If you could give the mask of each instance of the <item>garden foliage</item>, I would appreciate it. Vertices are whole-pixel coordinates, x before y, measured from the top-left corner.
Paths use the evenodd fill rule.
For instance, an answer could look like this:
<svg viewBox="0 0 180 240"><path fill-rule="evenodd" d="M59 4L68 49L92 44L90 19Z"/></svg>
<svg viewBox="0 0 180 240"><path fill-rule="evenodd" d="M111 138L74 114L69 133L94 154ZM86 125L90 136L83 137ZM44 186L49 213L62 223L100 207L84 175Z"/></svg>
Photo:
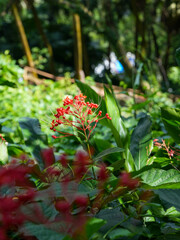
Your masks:
<svg viewBox="0 0 180 240"><path fill-rule="evenodd" d="M85 240L116 239L180 239L180 209L179 200L180 183L179 162L180 158L179 133L180 112L178 108L161 106L158 113L156 106L151 105L150 99L157 101L158 96L154 97L153 93L146 95L147 100L143 106L134 102L126 111L119 104L111 88L104 87L105 98L103 99L92 89L83 82L75 81L81 92L65 96L63 100L51 104L45 100L43 109L44 113L46 106L50 105L52 113L47 115L40 113L41 119L23 116L18 109L6 118L1 112L0 128L0 239L5 240L38 240L61 240L81 239ZM11 91L15 85L9 84L9 80L2 83L1 91ZM44 87L27 87L32 90L45 91ZM42 131L41 125L46 123L47 131ZM48 87L52 90L53 86L49 84ZM25 88L22 82L20 88ZM150 108L150 112L144 110Z"/></svg>

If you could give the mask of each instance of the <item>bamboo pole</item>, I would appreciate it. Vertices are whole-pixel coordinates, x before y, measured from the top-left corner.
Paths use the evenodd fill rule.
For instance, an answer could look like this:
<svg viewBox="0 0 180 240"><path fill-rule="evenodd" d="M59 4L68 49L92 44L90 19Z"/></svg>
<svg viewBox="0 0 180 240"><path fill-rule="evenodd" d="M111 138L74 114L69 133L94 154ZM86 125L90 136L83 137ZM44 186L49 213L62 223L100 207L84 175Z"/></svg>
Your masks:
<svg viewBox="0 0 180 240"><path fill-rule="evenodd" d="M75 45L74 58L75 62L76 78L82 81L84 80L83 64L82 47L82 40L81 29L80 18L78 14L74 14L73 17L74 29L75 41Z"/></svg>
<svg viewBox="0 0 180 240"><path fill-rule="evenodd" d="M30 67L34 67L34 63L32 57L29 45L25 32L21 19L19 14L18 9L15 3L12 4L12 9L15 19L17 26L20 36L23 47L26 55L28 64Z"/></svg>

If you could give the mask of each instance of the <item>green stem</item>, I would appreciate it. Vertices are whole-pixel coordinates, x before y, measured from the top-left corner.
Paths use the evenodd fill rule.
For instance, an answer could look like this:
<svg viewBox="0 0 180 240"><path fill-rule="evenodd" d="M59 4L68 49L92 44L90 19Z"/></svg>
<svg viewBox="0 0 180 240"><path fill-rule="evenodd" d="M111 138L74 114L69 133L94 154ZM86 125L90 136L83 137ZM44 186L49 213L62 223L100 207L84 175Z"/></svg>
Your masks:
<svg viewBox="0 0 180 240"><path fill-rule="evenodd" d="M90 159L91 161L92 159L92 157L89 144L87 141L87 146ZM95 171L93 165L92 166L92 171L94 178L95 180L96 178Z"/></svg>

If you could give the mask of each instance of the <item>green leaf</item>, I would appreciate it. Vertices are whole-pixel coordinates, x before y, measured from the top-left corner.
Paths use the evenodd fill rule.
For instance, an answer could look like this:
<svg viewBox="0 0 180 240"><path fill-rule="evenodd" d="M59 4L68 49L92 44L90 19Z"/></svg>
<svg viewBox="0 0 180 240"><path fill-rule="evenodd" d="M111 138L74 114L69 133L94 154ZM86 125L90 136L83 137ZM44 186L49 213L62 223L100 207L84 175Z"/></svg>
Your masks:
<svg viewBox="0 0 180 240"><path fill-rule="evenodd" d="M106 108L107 106L107 111L112 119L113 120L109 121L109 126L111 127L117 146L125 149L125 153L124 151L123 156L125 160L125 167L128 172L135 170L134 169L134 161L130 152L128 148L129 138L128 132L123 122L121 117L119 108L113 96L108 89L104 86L105 98Z"/></svg>
<svg viewBox="0 0 180 240"><path fill-rule="evenodd" d="M109 139L107 140L99 138L94 137L93 140L95 143L95 147L97 150L97 154L100 153L105 150L110 148L114 148L116 146L112 144L109 140ZM117 159L121 159L121 158L120 154L112 153L110 155L106 155L104 160L107 162L112 163L115 161L119 160Z"/></svg>
<svg viewBox="0 0 180 240"><path fill-rule="evenodd" d="M176 60L179 66L180 66L180 48L178 48L177 50L176 48L176 53L175 54Z"/></svg>
<svg viewBox="0 0 180 240"><path fill-rule="evenodd" d="M120 113L119 107L117 105L115 100L113 96L108 89L104 86L105 97L105 101L107 109L107 110L109 114L112 119L110 122L110 124L116 134L113 135L115 135L115 139L118 146L123 148L123 147L127 145L128 141L128 133L126 128L121 118Z"/></svg>
<svg viewBox="0 0 180 240"><path fill-rule="evenodd" d="M141 173L135 176L141 178L143 183L148 185L152 188L154 189L165 188L172 188L170 189L180 188L180 173L176 170L175 169L165 170L153 168Z"/></svg>
<svg viewBox="0 0 180 240"><path fill-rule="evenodd" d="M102 158L103 157L113 153L119 152L123 152L124 150L124 149L117 147L112 147L114 148L109 148L103 151L97 155L94 159L94 161L96 161Z"/></svg>
<svg viewBox="0 0 180 240"><path fill-rule="evenodd" d="M131 172L135 170L134 161L134 160L130 151L128 147L126 147L125 152L126 153L123 153L125 161L125 168L127 172Z"/></svg>
<svg viewBox="0 0 180 240"><path fill-rule="evenodd" d="M139 103L133 104L131 108L134 110L138 110L142 109L152 101L150 100L146 100L146 101Z"/></svg>
<svg viewBox="0 0 180 240"><path fill-rule="evenodd" d="M31 219L33 219L35 216L36 218L36 213L34 210L35 207L39 209L39 211L41 211L43 215L49 222L54 221L57 215L58 215L58 211L56 210L54 205L52 203L51 193L54 194L54 192L50 191L51 189L48 191L46 191L47 193L45 196L45 191L44 191L40 191L40 195L41 193L42 192L42 196L37 196L36 199L37 200L35 204L33 203L25 205L22 206L22 210L25 215Z"/></svg>
<svg viewBox="0 0 180 240"><path fill-rule="evenodd" d="M14 82L10 81L7 80L2 77L0 77L0 85L4 86L13 87L11 88L16 88L17 86Z"/></svg>
<svg viewBox="0 0 180 240"><path fill-rule="evenodd" d="M175 207L177 211L180 211L180 189L157 189L159 190L154 190L155 193L158 194L161 200L167 209L168 208L169 208L173 206ZM170 212L165 213L168 215L169 213ZM176 215L176 212L175 213Z"/></svg>
<svg viewBox="0 0 180 240"><path fill-rule="evenodd" d="M113 168L113 171L119 171L124 165L124 160L118 160L114 162L109 166Z"/></svg>
<svg viewBox="0 0 180 240"><path fill-rule="evenodd" d="M6 164L8 161L8 155L7 146L4 141L2 142L0 138L0 162L4 164Z"/></svg>
<svg viewBox="0 0 180 240"><path fill-rule="evenodd" d="M130 149L132 156L133 156L136 169L136 170L140 170L142 167L146 166L148 157L153 147L153 142L151 139L151 135L150 131L151 125L152 124L150 119L147 115L146 117L141 118L138 123L132 134L131 139Z"/></svg>
<svg viewBox="0 0 180 240"><path fill-rule="evenodd" d="M133 218L131 218L124 213L121 212L119 208L110 209L106 208L108 209L103 209L95 216L97 217L105 220L108 222L103 226L101 227L100 232L101 232L106 235L108 235L108 231L116 226L120 226L126 228L130 230L134 228L134 225L136 225L140 224L140 221Z"/></svg>
<svg viewBox="0 0 180 240"><path fill-rule="evenodd" d="M26 146L29 147L29 150L34 156L38 161L39 164L42 170L44 168L44 164L43 160L41 156L41 148L42 148L48 145L48 142L47 135L41 132L41 128L40 125L39 120L34 118L25 117L20 119L19 124L22 130L22 131Z"/></svg>
<svg viewBox="0 0 180 240"><path fill-rule="evenodd" d="M84 181L78 185L78 192L82 194L87 195L87 193L90 197L95 196L98 194L98 189L93 186L90 181Z"/></svg>
<svg viewBox="0 0 180 240"><path fill-rule="evenodd" d="M180 109L167 107L165 108L161 108L161 114L163 122L168 133L175 141L176 143L180 143Z"/></svg>
<svg viewBox="0 0 180 240"><path fill-rule="evenodd" d="M40 135L42 133L41 130L40 124L38 119L26 117L22 118L21 119L19 122L20 126L22 129L26 129L30 131L29 132L32 134L30 135Z"/></svg>
<svg viewBox="0 0 180 240"><path fill-rule="evenodd" d="M115 100L117 105L119 109L120 114L121 112L121 110L117 100L115 96L115 94L113 88L112 82L108 75L107 74L105 75L109 86L114 99Z"/></svg>
<svg viewBox="0 0 180 240"><path fill-rule="evenodd" d="M98 218L92 218L87 222L86 227L86 231L88 238L98 231L105 223L106 225L106 221L102 219Z"/></svg>
<svg viewBox="0 0 180 240"><path fill-rule="evenodd" d="M55 231L49 228L51 227L49 225L48 227L42 224L27 223L21 230L24 234L25 232L25 236L34 236L39 240L63 240L65 236L62 234ZM58 227L57 225L57 229L58 231Z"/></svg>
<svg viewBox="0 0 180 240"><path fill-rule="evenodd" d="M106 221L107 222L105 226L103 226L101 230L105 233L108 230L113 227L117 224L124 221L127 221L125 220L129 218L118 209L110 209L106 208L108 209L103 209L95 216Z"/></svg>
<svg viewBox="0 0 180 240"><path fill-rule="evenodd" d="M132 237L133 234L128 230L123 228L116 228L118 229L114 229L109 235L108 233L109 238L113 240L118 239L121 237Z"/></svg>

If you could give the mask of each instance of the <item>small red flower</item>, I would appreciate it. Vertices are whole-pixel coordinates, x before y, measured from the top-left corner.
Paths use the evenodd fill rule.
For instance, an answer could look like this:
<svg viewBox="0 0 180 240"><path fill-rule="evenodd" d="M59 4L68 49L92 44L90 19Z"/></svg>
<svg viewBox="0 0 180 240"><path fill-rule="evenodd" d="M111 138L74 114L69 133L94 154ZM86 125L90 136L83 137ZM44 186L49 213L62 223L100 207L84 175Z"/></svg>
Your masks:
<svg viewBox="0 0 180 240"><path fill-rule="evenodd" d="M0 139L2 140L1 144L3 141L6 145L7 143L6 141L1 134L0 135Z"/></svg>
<svg viewBox="0 0 180 240"><path fill-rule="evenodd" d="M97 125L98 121L103 119L106 118L110 120L111 120L110 116L107 114L103 117L99 118L102 114L102 110L97 113L92 109L96 109L100 106L98 104L94 103L85 102L85 100L86 96L85 96L81 93L82 94L76 95L72 100L70 97L66 97L63 102L63 107L58 108L57 107L55 116L56 120L52 120L50 129L54 131L58 132L62 135L60 137L53 135L52 136L54 139L67 136L70 136L75 135L67 132L60 131L58 128L61 125L74 127L78 129L84 136L86 141L89 139L92 132L95 128ZM64 107L69 106L66 108Z"/></svg>
<svg viewBox="0 0 180 240"><path fill-rule="evenodd" d="M110 120L113 119L108 115L110 114L106 113L106 118Z"/></svg>
<svg viewBox="0 0 180 240"><path fill-rule="evenodd" d="M61 163L63 167L67 167L68 163L67 155L66 154L62 154L60 157L60 163Z"/></svg>
<svg viewBox="0 0 180 240"><path fill-rule="evenodd" d="M83 196L78 196L75 198L75 202L77 206L81 207L86 208L88 204L88 198L87 197L82 195Z"/></svg>
<svg viewBox="0 0 180 240"><path fill-rule="evenodd" d="M160 143L158 139L154 139L153 142L154 142L154 146L158 146L157 147L162 149L166 151L168 155L169 158L171 159L173 157L177 159L179 159L176 157L180 155L179 149L174 148L169 146L169 144L166 144L165 140L162 139L162 143ZM171 149L172 148L174 149Z"/></svg>
<svg viewBox="0 0 180 240"><path fill-rule="evenodd" d="M70 213L71 209L71 205L66 201L57 201L55 204L55 208L60 212L64 214Z"/></svg>
<svg viewBox="0 0 180 240"><path fill-rule="evenodd" d="M174 152L171 148L168 152L169 157L173 157L175 152L175 150Z"/></svg>
<svg viewBox="0 0 180 240"><path fill-rule="evenodd" d="M73 167L75 178L78 180L80 180L84 175L87 171L88 169L89 164L90 166L90 159L88 154L86 153L88 152L82 151L78 151L76 154L76 156L74 162L74 169Z"/></svg>
<svg viewBox="0 0 180 240"><path fill-rule="evenodd" d="M101 116L102 115L102 111L99 111L98 115Z"/></svg>
<svg viewBox="0 0 180 240"><path fill-rule="evenodd" d="M98 179L101 183L101 181L104 182L108 179L109 175L107 171L106 166L103 164L101 164L100 167L100 169L97 176L98 176Z"/></svg>

